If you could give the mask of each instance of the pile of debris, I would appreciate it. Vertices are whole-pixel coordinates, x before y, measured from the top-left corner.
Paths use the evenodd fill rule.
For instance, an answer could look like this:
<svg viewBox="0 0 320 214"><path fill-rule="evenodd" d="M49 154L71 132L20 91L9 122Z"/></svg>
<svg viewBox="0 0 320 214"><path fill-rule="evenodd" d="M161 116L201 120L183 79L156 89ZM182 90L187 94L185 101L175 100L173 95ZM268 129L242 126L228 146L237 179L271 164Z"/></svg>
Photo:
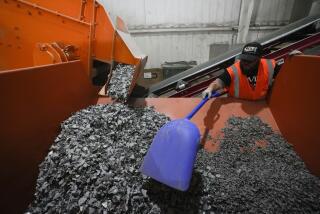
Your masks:
<svg viewBox="0 0 320 214"><path fill-rule="evenodd" d="M28 210L32 213L43 213L53 211L60 213L76 213L80 212L97 213L108 211L116 213L131 212L137 212L151 209L153 204L145 203L146 191L142 187L143 181L147 177L142 177L139 171L140 165L149 145L158 129L170 119L156 112L151 108L132 108L122 104L113 104L111 105L99 105L93 106L76 113L62 124L62 130L52 146L48 155L40 166L40 171L36 188L35 199Z"/></svg>
<svg viewBox="0 0 320 214"><path fill-rule="evenodd" d="M287 142L259 119L255 117L245 119L233 117L229 120L228 125L224 130L225 137L221 142L221 151L212 155L200 149L197 159L196 166L190 188L187 192L181 192L170 188L142 175L139 171L143 158L154 136L161 126L170 119L166 116L155 112L151 107L141 108L134 108L121 104L92 106L76 113L62 124L62 130L52 146L48 155L40 166L40 172L37 182L35 199L28 208L28 212L34 213L56 212L61 213L201 213L250 212L254 213L311 212L320 211L320 184L319 179L309 173L301 160L295 153ZM255 141L264 140L269 143L266 148L255 147Z"/></svg>
<svg viewBox="0 0 320 214"><path fill-rule="evenodd" d="M213 155L204 151L200 151L197 162L198 170L203 176L204 184L202 206L203 210L211 210L216 212L267 213L314 213L320 211L320 180L306 169L305 164L281 135L275 132L266 124L262 122L260 118L256 117L243 118L239 117L231 117L228 121L228 125L223 131L224 137L221 142L219 152ZM259 142L264 142L265 146L260 146Z"/></svg>
<svg viewBox="0 0 320 214"><path fill-rule="evenodd" d="M129 90L132 82L135 69L135 66L122 64L119 64L115 66L115 67L112 71L110 80L107 92L109 96L116 100L125 102L128 98L129 94Z"/></svg>

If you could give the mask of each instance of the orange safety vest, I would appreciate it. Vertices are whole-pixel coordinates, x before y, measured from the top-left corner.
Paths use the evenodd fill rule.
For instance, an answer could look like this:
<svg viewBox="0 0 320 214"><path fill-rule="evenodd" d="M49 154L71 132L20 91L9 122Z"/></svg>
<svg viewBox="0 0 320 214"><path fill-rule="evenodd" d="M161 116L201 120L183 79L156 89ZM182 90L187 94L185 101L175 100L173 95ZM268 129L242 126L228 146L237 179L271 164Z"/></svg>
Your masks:
<svg viewBox="0 0 320 214"><path fill-rule="evenodd" d="M250 85L247 76L242 73L240 66L240 61L238 61L231 66L227 68L227 72L228 72L231 78L231 85L227 88L229 96L243 99L254 100L264 99L267 93L269 86L271 86L272 82L275 64L275 61L271 59L261 59L258 70L256 84L254 90Z"/></svg>

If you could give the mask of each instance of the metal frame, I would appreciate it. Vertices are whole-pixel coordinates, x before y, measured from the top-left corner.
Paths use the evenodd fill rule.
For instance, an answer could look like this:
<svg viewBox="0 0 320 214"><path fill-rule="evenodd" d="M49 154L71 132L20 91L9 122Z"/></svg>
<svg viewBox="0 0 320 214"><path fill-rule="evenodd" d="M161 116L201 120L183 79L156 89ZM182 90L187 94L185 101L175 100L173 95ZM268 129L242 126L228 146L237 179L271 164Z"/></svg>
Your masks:
<svg viewBox="0 0 320 214"><path fill-rule="evenodd" d="M216 72L227 67L228 66L233 63L237 55L241 54L241 47L230 51L211 60L169 78L150 87L149 92L149 96L155 97L156 96L183 97L188 97L193 96L199 93L210 84L210 82L217 77ZM272 54L268 53L264 54L266 58L272 58L276 56L280 58L284 56L293 49L303 50L313 45L318 43L318 36L305 34L305 29L320 21L320 15L305 18L284 27L257 41L263 45L266 50L270 50L271 47L281 44L281 43L291 41L292 43L287 47L274 52ZM184 81L190 84L184 89L180 91L175 91L178 81ZM297 41L297 34L304 35Z"/></svg>
<svg viewBox="0 0 320 214"><path fill-rule="evenodd" d="M274 59L282 64L286 59L291 50L298 50L302 51L314 45L320 45L320 32L319 32L315 34L302 40L292 44L286 47L273 52L269 54L264 55L264 58L273 59ZM205 89L207 88L210 83L218 77L221 73L222 72L215 72L210 79L204 81L200 83L180 91L176 93L169 96L170 97L191 97L196 95L200 93Z"/></svg>

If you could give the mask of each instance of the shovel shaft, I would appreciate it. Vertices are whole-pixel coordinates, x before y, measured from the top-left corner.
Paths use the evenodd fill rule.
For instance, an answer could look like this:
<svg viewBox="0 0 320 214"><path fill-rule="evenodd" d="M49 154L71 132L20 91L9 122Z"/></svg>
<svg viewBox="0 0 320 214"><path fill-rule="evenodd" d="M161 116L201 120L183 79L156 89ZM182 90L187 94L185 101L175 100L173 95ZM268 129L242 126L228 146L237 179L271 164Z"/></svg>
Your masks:
<svg viewBox="0 0 320 214"><path fill-rule="evenodd" d="M200 109L210 98L216 97L217 97L221 95L220 93L216 91L216 92L213 93L209 99L209 97L206 97L203 99L201 101L186 117L186 119L190 120Z"/></svg>

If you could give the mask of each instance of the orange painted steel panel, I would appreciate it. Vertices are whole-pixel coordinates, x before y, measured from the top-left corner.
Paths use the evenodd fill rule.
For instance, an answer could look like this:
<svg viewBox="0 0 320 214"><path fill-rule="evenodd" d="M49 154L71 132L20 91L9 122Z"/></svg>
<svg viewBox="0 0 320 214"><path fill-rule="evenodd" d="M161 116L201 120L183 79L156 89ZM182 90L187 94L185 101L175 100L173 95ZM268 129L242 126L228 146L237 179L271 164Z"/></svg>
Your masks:
<svg viewBox="0 0 320 214"><path fill-rule="evenodd" d="M279 132L279 129L265 100L263 101L253 102L230 98L216 98L208 101L205 106L201 108L197 114L190 120L195 123L199 127L202 138L202 143L207 150L214 152L219 148L219 138L222 138L221 131L224 128L227 121L232 115L236 116L247 117L251 115L255 115L261 118L265 122L271 126L275 131ZM154 98L138 99L131 99L128 103L138 106L154 106L157 111L166 114L172 119L184 118L201 100L200 98ZM97 103L111 103L111 100L107 98L100 98ZM209 134L213 139L207 138Z"/></svg>
<svg viewBox="0 0 320 214"><path fill-rule="evenodd" d="M129 50L127 46L124 46L120 44L124 43L122 39L119 35L120 34L116 33L115 41L115 45L114 56L115 60L119 62L124 63L129 62L126 64L134 64L134 65L138 63L138 61L130 54L123 54L125 53L129 53Z"/></svg>
<svg viewBox="0 0 320 214"><path fill-rule="evenodd" d="M32 185L34 185L37 174L37 164L42 160L46 153L54 138L58 133L58 128L61 121L70 115L71 112L95 103L112 103L112 99L101 97L97 100L96 93L87 82L85 75L79 76L79 72L71 69L76 67L81 71L81 66L78 60L76 65L67 63L52 66L48 71L48 67L39 67L38 71L26 78L27 72L19 72L11 75L19 75L11 79L11 82L7 80L0 83L6 83L6 88L0 88L3 91L19 92L14 97L13 95L6 97L6 103L12 103L1 106L1 111L6 121L4 124L9 124L9 128L3 124L0 131L6 131L6 135L1 134L0 139L4 139L8 142L1 149L5 172L7 175L1 184L7 184L0 187L9 196L6 201L9 205L13 198L15 198L15 203L19 203L19 211L25 210L27 203L31 201ZM207 150L214 152L219 149L219 139L222 137L221 130L225 125L228 118L232 115L246 117L250 115L254 115L259 116L262 120L270 125L276 131L280 131L266 102L262 101L255 102L239 100L231 98L218 98L209 101L195 116L192 120L199 128L202 135L202 143ZM150 98L144 99L131 99L128 103L138 106L154 106L157 111L164 113L173 119L182 118L190 112L201 99L199 98ZM38 82L36 86L26 87L23 85L31 83L29 82ZM66 79L64 73L66 69L70 73ZM17 123L12 123L12 118L18 117ZM50 80L47 84L43 79ZM27 110L20 107L25 105ZM37 108L40 106L45 106L45 108ZM206 137L209 135L213 138L211 139ZM39 81L34 81L37 76ZM5 114L2 112L9 112L9 114ZM18 84L18 91L15 85ZM28 80L26 84L23 80ZM82 70L82 74L86 73ZM36 111L32 108L36 107ZM14 111L15 115L11 115ZM65 87L58 87L61 85Z"/></svg>
<svg viewBox="0 0 320 214"><path fill-rule="evenodd" d="M50 44L56 42L62 43L66 45L71 45L75 47L80 60L89 76L90 76L92 67L92 60L97 59L104 62L109 63L113 61L134 65L138 65L145 57L132 48L127 42L133 42L128 33L125 35L127 40L123 41L123 36L118 33L117 26L122 27L124 23L117 17L114 24L106 12L104 7L94 0L89 1L73 0L57 0L53 1L39 0L4 0L0 2L0 51L1 55L0 64L0 71L4 70L36 66L34 65L49 63L48 57L43 57L43 62L33 62L33 54L38 48L39 44L47 43ZM36 59L42 59L41 57Z"/></svg>
<svg viewBox="0 0 320 214"><path fill-rule="evenodd" d="M73 17L75 19L80 19L80 15L83 14L84 17L81 19L86 20L91 20L91 15L90 17L92 10L93 0L84 0L86 1L78 0L69 0L67 1L63 0L47 1L39 0L35 0L29 1L31 0L26 0L24 1L31 2L37 5L45 8L49 8L54 11L56 11L67 16ZM81 9L83 4L85 6L83 12L83 13L81 13Z"/></svg>
<svg viewBox="0 0 320 214"><path fill-rule="evenodd" d="M115 29L115 25L110 18L102 6L99 6L96 10L96 21L97 25L95 26L95 30L93 46L93 50L94 58L102 61L111 62L113 58L113 53L112 46L114 45L113 36L116 31ZM122 53L125 54L132 54L129 52L125 52L127 53ZM126 46L123 42L121 45ZM125 63L129 64L129 61Z"/></svg>
<svg viewBox="0 0 320 214"><path fill-rule="evenodd" d="M297 152L304 161L309 169L316 175L320 177L320 112L319 86L320 74L319 70L320 66L320 57L316 56L294 56L294 57L286 61L278 75L274 85L269 104L273 115L284 137L292 144Z"/></svg>
<svg viewBox="0 0 320 214"><path fill-rule="evenodd" d="M79 60L71 62L16 70L4 71L0 73L0 96L1 100L0 109L0 155L1 173L0 180L1 202L1 211L4 213L10 213L14 212L21 213L25 210L32 197L34 191L36 179L38 175L38 165L44 158L47 154L48 149L59 132L60 123L67 118L74 112L86 107L97 102L97 95L99 88L92 87L89 81L80 61Z"/></svg>
<svg viewBox="0 0 320 214"><path fill-rule="evenodd" d="M39 43L63 42L65 44L71 44L79 48L80 58L85 67L88 63L89 31L90 25L79 21L70 19L66 17L53 12L50 12L40 7L35 7L30 4L25 4L21 1L6 0L0 2L0 25L3 35L0 39L1 44L0 48L0 52L3 57L1 61L1 70L4 70L34 66L33 57L33 52Z"/></svg>
<svg viewBox="0 0 320 214"><path fill-rule="evenodd" d="M112 57L112 49L113 35L115 31L115 27L105 10L100 4L93 0L84 1L78 0L67 0L69 1L61 0L50 1L38 0L29 0L27 1L53 11L57 11L58 13L71 18L77 20L77 22L81 22L85 23L89 26L86 33L87 37L85 38L91 45L86 47L86 51L89 52L89 56L100 60L106 62L110 62ZM128 52L123 54L129 54ZM87 61L88 59L83 58ZM122 43L121 45L126 45Z"/></svg>

